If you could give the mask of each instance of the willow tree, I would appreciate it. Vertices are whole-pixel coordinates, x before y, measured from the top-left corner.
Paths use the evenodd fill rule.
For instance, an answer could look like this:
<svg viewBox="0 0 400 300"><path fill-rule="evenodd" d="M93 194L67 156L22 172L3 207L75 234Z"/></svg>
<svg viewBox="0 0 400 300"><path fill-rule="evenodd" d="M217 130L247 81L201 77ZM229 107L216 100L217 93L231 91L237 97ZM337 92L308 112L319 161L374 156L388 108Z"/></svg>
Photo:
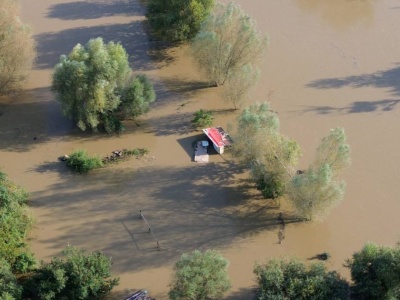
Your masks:
<svg viewBox="0 0 400 300"><path fill-rule="evenodd" d="M153 87L144 75L134 77L128 61L128 55L121 44L112 42L105 44L101 38L92 39L84 46L77 44L68 56L62 55L60 59L60 63L56 65L53 76L52 88L61 104L64 114L76 122L78 127L82 130L90 129L95 130L102 127L108 132L120 131L122 127L117 116L123 110L126 117L135 117L148 110L148 104L155 99Z"/></svg>
<svg viewBox="0 0 400 300"><path fill-rule="evenodd" d="M31 69L32 63L36 53L35 45L30 28L19 20L19 9L18 2L14 0L0 0L0 94L15 91L21 88L21 84L23 83L27 76L28 71Z"/></svg>
<svg viewBox="0 0 400 300"><path fill-rule="evenodd" d="M277 113L271 110L269 103L264 103L252 105L244 109L238 118L237 128L233 135L234 141L232 154L243 164L249 166L252 179L265 198L277 198L285 193L286 183L293 173L296 165L301 154L301 150L298 143L279 133L279 119Z"/></svg>
<svg viewBox="0 0 400 300"><path fill-rule="evenodd" d="M328 215L332 208L339 204L343 200L345 189L345 181L336 179L340 172L350 164L350 146L347 144L345 132L342 128L336 128L331 130L329 135L322 139L321 143L317 150L316 159L305 173L296 175L292 178L290 186L288 190L289 194L289 198L298 214L302 217L309 220L321 220Z"/></svg>
<svg viewBox="0 0 400 300"><path fill-rule="evenodd" d="M232 2L226 6L222 5L217 5L210 15L202 24L198 33L195 37L191 45L191 50L193 58L197 66L205 75L210 84L218 86L223 85L230 77L239 72L243 72L243 67L248 65L254 68L264 52L267 44L267 38L257 31L255 22L237 5Z"/></svg>

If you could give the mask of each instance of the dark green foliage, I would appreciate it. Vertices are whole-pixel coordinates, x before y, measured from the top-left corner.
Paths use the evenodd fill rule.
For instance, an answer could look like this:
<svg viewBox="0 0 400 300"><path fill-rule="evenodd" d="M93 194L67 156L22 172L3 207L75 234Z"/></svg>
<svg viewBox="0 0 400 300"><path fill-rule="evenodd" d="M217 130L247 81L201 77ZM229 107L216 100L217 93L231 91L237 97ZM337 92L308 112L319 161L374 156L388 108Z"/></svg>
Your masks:
<svg viewBox="0 0 400 300"><path fill-rule="evenodd" d="M265 199L275 199L281 196L285 193L285 178L281 178L284 176L281 176L277 173L269 173L267 172L261 175L263 175L257 182L256 180L256 185L257 189L261 191L262 194Z"/></svg>
<svg viewBox="0 0 400 300"><path fill-rule="evenodd" d="M192 121L194 127L198 128L202 128L211 126L213 122L212 112L210 111L206 111L202 109L200 109L194 113L194 117Z"/></svg>
<svg viewBox="0 0 400 300"><path fill-rule="evenodd" d="M362 300L365 299L371 300L400 299L400 247L393 248L376 245L369 243L360 251L353 254L352 259L347 262L351 272L351 276L354 283L353 290L354 298Z"/></svg>
<svg viewBox="0 0 400 300"><path fill-rule="evenodd" d="M188 254L183 254L179 261L175 265L174 269L175 273L171 284L171 288L169 294L169 299L174 300L202 300L223 299L223 294L229 289L230 285L227 273L228 261L221 256L217 251L209 250L203 252L196 250Z"/></svg>
<svg viewBox="0 0 400 300"><path fill-rule="evenodd" d="M0 259L0 299L4 300L21 299L22 289L18 284L16 279L14 275L11 270L11 268L7 261L3 260L5 259Z"/></svg>
<svg viewBox="0 0 400 300"><path fill-rule="evenodd" d="M155 35L158 39L173 42L184 42L192 39L198 32L201 24L205 19L214 5L214 0L171 0L167 1L163 0L148 0L148 12L146 16L149 21Z"/></svg>
<svg viewBox="0 0 400 300"><path fill-rule="evenodd" d="M20 272L24 272L33 267L34 263L32 256L27 249L25 241L27 235L32 225L32 221L28 213L26 204L27 202L27 193L20 187L11 182L4 173L0 172L0 257L9 263L13 271Z"/></svg>
<svg viewBox="0 0 400 300"><path fill-rule="evenodd" d="M257 264L253 272L257 275L258 291L256 298L258 300L303 300L319 300L348 299L349 293L348 283L344 280L335 272L328 272L322 263L314 263L307 267L304 263L296 259L272 259L263 264Z"/></svg>
<svg viewBox="0 0 400 300"><path fill-rule="evenodd" d="M125 89L124 93L122 97L122 102L121 109L124 113L126 118L134 118L148 112L150 103L154 102L156 98L156 95L152 84L145 75L137 75Z"/></svg>
<svg viewBox="0 0 400 300"><path fill-rule="evenodd" d="M76 150L76 151L72 153L69 157L67 161L67 165L72 169L80 173L86 173L94 169L101 168L103 165L101 158L97 156L91 157L88 154L86 150Z"/></svg>
<svg viewBox="0 0 400 300"><path fill-rule="evenodd" d="M69 300L70 299L98 299L112 290L112 288L118 284L119 278L111 278L111 260L100 252L87 253L75 247L67 247L62 253L62 257L55 257L49 264L44 264L36 272L28 282L26 286L26 296L39 298L44 300L61 299Z"/></svg>
<svg viewBox="0 0 400 300"><path fill-rule="evenodd" d="M125 130L125 128L119 119L112 113L107 113L109 114L104 114L102 117L102 128L105 132L112 133L110 132L123 133Z"/></svg>

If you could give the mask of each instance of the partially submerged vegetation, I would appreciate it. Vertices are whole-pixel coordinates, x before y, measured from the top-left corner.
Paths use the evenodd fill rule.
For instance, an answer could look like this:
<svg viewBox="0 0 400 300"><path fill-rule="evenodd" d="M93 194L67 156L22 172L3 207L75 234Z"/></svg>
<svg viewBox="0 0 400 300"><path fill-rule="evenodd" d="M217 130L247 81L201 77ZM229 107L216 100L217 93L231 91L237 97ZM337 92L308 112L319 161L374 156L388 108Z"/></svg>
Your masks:
<svg viewBox="0 0 400 300"><path fill-rule="evenodd" d="M132 149L126 149L113 151L111 155L101 158L98 155L92 156L89 155L86 150L80 149L73 152L72 154L61 157L61 160L66 161L67 165L74 171L81 173L86 173L92 170L104 167L108 164L116 162L129 157L133 156L137 158L145 155L149 153L149 150L144 148L136 148Z"/></svg>

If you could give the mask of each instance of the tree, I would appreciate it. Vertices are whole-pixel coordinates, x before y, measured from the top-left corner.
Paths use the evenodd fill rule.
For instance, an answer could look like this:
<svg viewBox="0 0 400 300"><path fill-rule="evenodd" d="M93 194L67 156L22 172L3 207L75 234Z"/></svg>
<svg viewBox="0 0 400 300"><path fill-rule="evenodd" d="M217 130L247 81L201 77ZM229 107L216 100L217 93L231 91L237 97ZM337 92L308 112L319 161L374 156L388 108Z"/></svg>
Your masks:
<svg viewBox="0 0 400 300"><path fill-rule="evenodd" d="M127 87L124 92L122 96L122 101L121 110L124 112L125 118L134 118L139 116L149 111L149 107L150 103L155 101L156 95L152 84L145 75L137 75Z"/></svg>
<svg viewBox="0 0 400 300"><path fill-rule="evenodd" d="M155 36L160 39L171 42L183 42L191 40L198 32L201 24L207 16L214 5L214 0L172 0L168 1L162 0L150 0L148 3L148 11L146 16L153 30Z"/></svg>
<svg viewBox="0 0 400 300"><path fill-rule="evenodd" d="M329 164L324 164L319 169L311 168L303 174L294 175L288 188L289 198L295 209L298 215L310 221L317 220L321 220L328 215L332 208L338 205L343 199L346 185L344 181L335 181L333 172Z"/></svg>
<svg viewBox="0 0 400 300"><path fill-rule="evenodd" d="M288 259L271 259L263 264L257 264L254 269L258 286L256 300L266 300L289 299L308 300L313 299L317 300L348 299L349 293L349 289L348 284L345 280L341 278L337 272L327 272L326 267L321 263L314 263L308 266L299 260L294 258Z"/></svg>
<svg viewBox="0 0 400 300"><path fill-rule="evenodd" d="M223 294L229 289L230 285L227 273L228 261L221 256L217 251L209 250L203 252L196 250L188 254L183 254L178 262L175 264L174 269L175 272L169 293L169 298L172 300L192 300L221 299Z"/></svg>
<svg viewBox="0 0 400 300"><path fill-rule="evenodd" d="M236 110L242 107L246 101L248 94L251 89L257 81L259 77L259 70L254 68L250 65L245 65L238 71L229 76L226 82L224 89L222 93L222 98L227 102L232 104Z"/></svg>
<svg viewBox="0 0 400 300"><path fill-rule="evenodd" d="M122 45L111 42L106 45L100 37L89 41L85 47L78 43L68 56L62 55L60 59L60 63L56 65L53 76L52 88L61 104L64 114L75 121L80 129L85 130L89 128L96 131L100 126L108 132L123 130L116 115L123 109L127 117L135 117L147 110L149 102L154 101L154 90L148 80L143 76L132 77L127 54Z"/></svg>
<svg viewBox="0 0 400 300"><path fill-rule="evenodd" d="M54 257L49 264L42 263L42 265L35 273L26 285L26 294L30 297L36 297L47 300L58 299L98 299L112 290L112 288L118 284L119 278L112 278L110 273L111 265L111 259L100 252L87 253L75 247L68 246L62 253L62 257Z"/></svg>
<svg viewBox="0 0 400 300"><path fill-rule="evenodd" d="M245 71L244 66L248 66L255 69L255 63L260 59L266 48L267 43L267 39L258 32L255 27L255 22L248 16L243 11L239 6L232 2L226 6L218 4L214 10L202 24L200 30L191 44L191 49L193 58L197 66L205 75L211 84L218 86L222 85L234 74L239 78L244 76L236 74Z"/></svg>
<svg viewBox="0 0 400 300"><path fill-rule="evenodd" d="M233 136L234 142L232 148L232 153L243 164L248 166L251 170L250 174L252 179L265 198L276 198L284 194L286 190L286 183L292 175L294 171L294 167L301 155L301 150L297 142L282 135L279 131L279 119L277 114L271 110L269 102L253 105L245 108L238 118L238 122L237 129Z"/></svg>
<svg viewBox="0 0 400 300"><path fill-rule="evenodd" d="M331 129L329 136L322 139L321 143L317 150L316 158L307 171L303 174L299 174L293 177L289 189L289 198L298 214L303 217L309 220L322 220L330 211L334 207L343 200L345 189L345 182L336 179L340 171L350 164L350 147L346 142L346 136L342 128Z"/></svg>
<svg viewBox="0 0 400 300"><path fill-rule="evenodd" d="M11 271L11 267L6 260L2 259L0 259L0 299L5 300L21 299L22 292L22 288L18 283L15 276Z"/></svg>
<svg viewBox="0 0 400 300"><path fill-rule="evenodd" d="M0 0L0 94L18 90L25 79L29 70L31 69L32 63L36 53L35 48L35 44L29 27L21 22L19 18L19 9L18 2L14 0Z"/></svg>
<svg viewBox="0 0 400 300"><path fill-rule="evenodd" d="M323 138L317 150L317 154L314 162L314 166L319 167L327 163L335 174L339 174L343 170L350 165L350 146L346 142L347 138L343 128L335 128L330 130L329 136Z"/></svg>
<svg viewBox="0 0 400 300"><path fill-rule="evenodd" d="M0 253L0 257L6 260L11 267L12 270L18 272L25 272L35 265L35 261L26 246L26 237L32 226L32 220L28 212L26 203L27 203L28 196L24 189L18 186L8 179L5 173L0 172Z"/></svg>
<svg viewBox="0 0 400 300"><path fill-rule="evenodd" d="M354 299L382 300L387 299L400 299L400 249L398 246L393 248L367 243L361 251L354 253L352 259L347 261L347 267L350 268L351 273L351 277L353 281L353 291Z"/></svg>

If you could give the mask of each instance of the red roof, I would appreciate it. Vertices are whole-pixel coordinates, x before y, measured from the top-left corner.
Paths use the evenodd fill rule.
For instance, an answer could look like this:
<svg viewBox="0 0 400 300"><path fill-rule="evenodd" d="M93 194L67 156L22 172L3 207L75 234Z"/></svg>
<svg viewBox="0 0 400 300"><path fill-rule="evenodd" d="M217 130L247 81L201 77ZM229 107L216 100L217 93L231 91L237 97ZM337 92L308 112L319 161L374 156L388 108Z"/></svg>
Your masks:
<svg viewBox="0 0 400 300"><path fill-rule="evenodd" d="M203 129L203 131L210 139L215 145L219 147L223 146L227 146L231 144L231 141L229 135L220 127L215 127L211 128Z"/></svg>

